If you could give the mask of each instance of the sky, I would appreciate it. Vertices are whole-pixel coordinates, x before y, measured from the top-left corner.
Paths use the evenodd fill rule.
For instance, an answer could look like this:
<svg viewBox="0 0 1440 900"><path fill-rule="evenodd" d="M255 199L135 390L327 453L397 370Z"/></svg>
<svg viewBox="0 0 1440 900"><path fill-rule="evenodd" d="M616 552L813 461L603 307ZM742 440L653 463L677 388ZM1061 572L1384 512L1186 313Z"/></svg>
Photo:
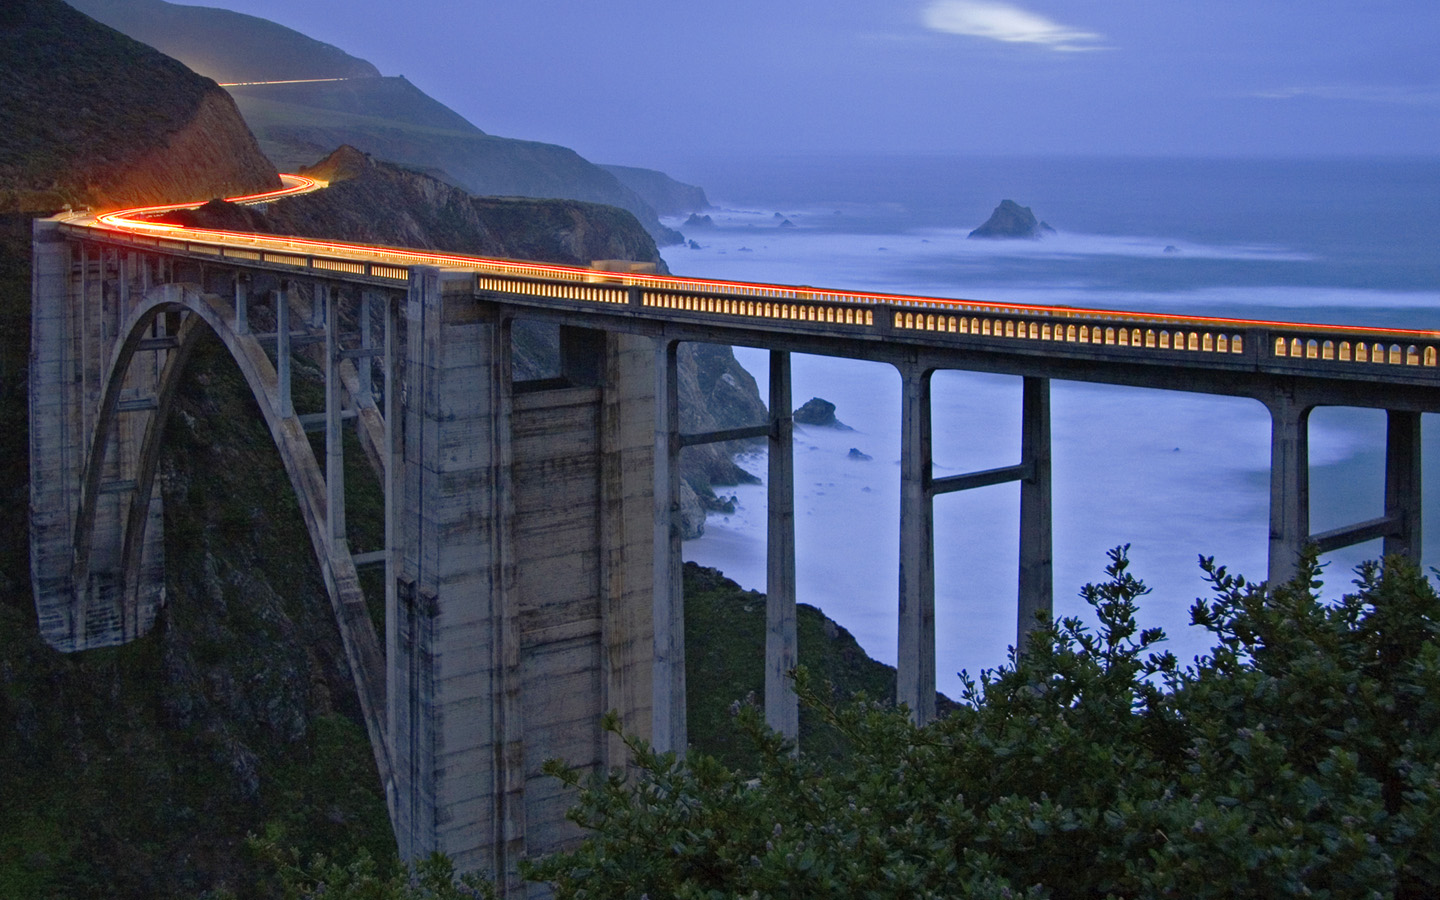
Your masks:
<svg viewBox="0 0 1440 900"><path fill-rule="evenodd" d="M830 153L1228 156L1435 155L1440 148L1440 4L1433 0L813 0L729 0L723 2L544 0L225 0L202 3L269 18L369 60L387 75L401 75L490 133L569 145L593 161L665 168L690 157Z"/></svg>

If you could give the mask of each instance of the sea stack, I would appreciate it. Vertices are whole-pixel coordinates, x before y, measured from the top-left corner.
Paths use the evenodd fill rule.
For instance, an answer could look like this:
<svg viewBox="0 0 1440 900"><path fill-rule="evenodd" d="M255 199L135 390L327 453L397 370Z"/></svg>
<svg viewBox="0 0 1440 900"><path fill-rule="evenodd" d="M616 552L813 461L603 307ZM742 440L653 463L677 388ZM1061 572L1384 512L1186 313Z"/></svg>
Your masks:
<svg viewBox="0 0 1440 900"><path fill-rule="evenodd" d="M1038 239L1047 233L1054 233L1055 229L1043 221L1038 221L1030 208L1021 206L1012 200L1006 199L999 204L985 223L970 232L968 237L972 239Z"/></svg>

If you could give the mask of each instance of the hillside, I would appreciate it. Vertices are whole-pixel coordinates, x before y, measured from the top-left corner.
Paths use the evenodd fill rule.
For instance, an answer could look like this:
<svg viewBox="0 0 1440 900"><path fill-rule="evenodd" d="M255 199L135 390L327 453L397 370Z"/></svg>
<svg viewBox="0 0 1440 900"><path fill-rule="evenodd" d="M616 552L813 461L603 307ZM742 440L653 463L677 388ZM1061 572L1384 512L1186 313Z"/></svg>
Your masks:
<svg viewBox="0 0 1440 900"><path fill-rule="evenodd" d="M178 211L159 218L182 225L282 234L585 265L600 259L626 259L653 263L665 271L656 245L631 214L615 207L577 201L521 198L474 197L427 174L375 160L352 147L343 147L301 173L330 181L330 188L256 207L237 206L216 201L193 211Z"/></svg>
<svg viewBox="0 0 1440 900"><path fill-rule="evenodd" d="M609 206L567 200L473 197L431 175L378 160L347 146L302 171L331 182L331 187L318 193L282 199L261 209L214 202L198 210L168 214L162 219L184 225L294 235L584 265L598 259L623 259L655 263L661 272L667 271L654 243L628 212ZM729 346L685 343L678 356L683 429L694 433L762 422L767 412L753 378L736 362ZM744 447L740 444L692 446L682 457L682 512L687 538L702 532L706 510L723 507L713 488L755 480L733 461L733 454ZM547 377L555 364L555 335L523 322L517 326L516 373L521 379Z"/></svg>
<svg viewBox="0 0 1440 900"><path fill-rule="evenodd" d="M665 173L650 169L616 165L602 165L601 168L615 176L624 185L637 193L662 216L678 216L703 211L712 207L702 188L675 180Z"/></svg>
<svg viewBox="0 0 1440 900"><path fill-rule="evenodd" d="M267 20L222 9L174 4L155 0L74 0L71 5L97 20L184 63L195 72L221 83L266 80L367 77L381 74L373 65L332 46Z"/></svg>
<svg viewBox="0 0 1440 900"><path fill-rule="evenodd" d="M413 168L444 173L446 179L472 194L570 199L616 206L631 211L661 246L681 242L681 234L662 225L652 206L610 173L565 147L488 135L402 78L379 76L373 66L273 22L202 7L183 7L157 0L71 0L77 8L138 39L148 41L200 72L225 81L269 81L301 77L351 79L332 82L235 86L229 89L269 159L281 169L291 171L342 145L351 145L375 156ZM296 75L284 56L306 57L304 75ZM234 48L262 47L251 54Z"/></svg>
<svg viewBox="0 0 1440 900"><path fill-rule="evenodd" d="M98 24L58 0L8 0L0 9L0 138L0 210L36 211L57 209L64 205L107 207L153 203L169 198L224 196L279 187L279 180L247 131L227 93L159 52Z"/></svg>

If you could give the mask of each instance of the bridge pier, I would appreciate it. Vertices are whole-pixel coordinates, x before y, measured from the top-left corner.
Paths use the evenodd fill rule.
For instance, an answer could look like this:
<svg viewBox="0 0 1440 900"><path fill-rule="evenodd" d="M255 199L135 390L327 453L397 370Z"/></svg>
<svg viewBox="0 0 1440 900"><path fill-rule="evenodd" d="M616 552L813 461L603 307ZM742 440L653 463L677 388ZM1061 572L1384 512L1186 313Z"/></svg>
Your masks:
<svg viewBox="0 0 1440 900"><path fill-rule="evenodd" d="M680 519L680 427L678 397L678 343L662 338L656 342L655 364L653 487L654 507L653 611L654 632L652 744L657 751L684 752L688 743L686 709L682 540L683 534Z"/></svg>
<svg viewBox="0 0 1440 900"><path fill-rule="evenodd" d="M1408 557L1418 565L1422 551L1422 489L1421 416L1419 412L1387 410L1387 427L1384 516L1395 524L1384 537L1383 552L1386 556L1396 554Z"/></svg>
<svg viewBox="0 0 1440 900"><path fill-rule="evenodd" d="M539 770L548 757L591 768L624 764L617 745L599 730L599 713L616 708L629 732L645 736L672 723L650 708L671 698L661 665L650 660L670 629L652 626L651 590L653 390L667 379L653 373L648 340L562 327L562 378L525 385L511 380L511 313L468 293L474 276L416 267L407 300L408 344L403 405L404 484L389 660L390 738L396 774L396 830L402 856L410 860L443 850L463 870L493 871L510 893L519 895L518 859L558 849L579 837L563 815L573 798ZM668 714L684 714L682 693Z"/></svg>
<svg viewBox="0 0 1440 900"><path fill-rule="evenodd" d="M1309 496L1308 419L1313 406L1297 400L1289 393L1279 393L1266 403L1272 417L1268 572L1267 579L1272 586L1292 580L1298 570L1301 552L1309 537Z"/></svg>
<svg viewBox="0 0 1440 900"><path fill-rule="evenodd" d="M897 702L908 704L918 725L935 718L935 664L933 502L937 495L1014 481L1021 482L1016 646L1022 653L1040 615L1051 616L1053 603L1050 401L1050 379L1030 376L1023 378L1021 444L1021 462L1017 465L936 479L933 475L930 372L915 366L903 368L901 494L900 619L897 673Z"/></svg>
<svg viewBox="0 0 1440 900"><path fill-rule="evenodd" d="M924 725L935 717L935 683L933 495L931 491L932 434L931 421L931 371L912 364L902 368L901 447L901 490L897 680L897 702L907 704L916 723Z"/></svg>
<svg viewBox="0 0 1440 900"><path fill-rule="evenodd" d="M770 352L769 373L769 416L767 492L767 621L765 655L766 665L764 706L767 726L799 744L798 700L788 674L797 664L794 486L793 439L793 418L790 353L776 350Z"/></svg>
<svg viewBox="0 0 1440 900"><path fill-rule="evenodd" d="M1278 394L1267 403L1272 415L1269 582L1273 587L1288 581L1298 575L1300 557L1306 545L1313 544L1320 554L1378 538L1383 540L1383 555L1405 555L1418 564L1420 560L1423 506L1421 436L1421 413L1413 410L1387 410L1384 488L1384 512L1380 517L1316 534L1310 534L1309 507L1308 418L1315 404L1299 403L1288 394Z"/></svg>
<svg viewBox="0 0 1440 900"><path fill-rule="evenodd" d="M67 652L119 644L149 632L163 598L163 522L150 480L142 476L141 454L157 412L160 374L177 345L159 317L148 336L122 334L105 312L114 307L116 321L124 322L137 295L126 280L132 269L98 248L64 241L55 222L41 220L34 225L30 394L30 487L31 569L41 634L49 644ZM127 362L136 354L143 362L116 368L117 358ZM143 542L133 533L137 525L144 528Z"/></svg>

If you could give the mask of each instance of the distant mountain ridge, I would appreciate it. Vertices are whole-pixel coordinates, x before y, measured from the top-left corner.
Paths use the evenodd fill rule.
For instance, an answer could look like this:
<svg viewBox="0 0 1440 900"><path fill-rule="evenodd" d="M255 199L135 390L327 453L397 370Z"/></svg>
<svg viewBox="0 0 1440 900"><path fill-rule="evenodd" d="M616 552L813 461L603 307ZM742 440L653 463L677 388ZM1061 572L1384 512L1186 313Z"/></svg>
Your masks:
<svg viewBox="0 0 1440 900"><path fill-rule="evenodd" d="M380 76L379 70L370 63L347 54L342 50L265 19L218 8L179 5L157 0L70 0L71 5L93 18L180 61L198 73L222 83L267 80L367 77Z"/></svg>
<svg viewBox="0 0 1440 900"><path fill-rule="evenodd" d="M219 9L182 6L158 0L70 0L81 11L184 62L198 72L228 83L335 77L341 81L236 86L229 89L263 151L278 168L291 171L313 163L341 145L350 145L379 158L437 174L473 195L571 199L613 205L630 211L661 246L682 242L680 233L661 224L653 200L669 208L673 192L667 187L647 197L648 187L641 191L567 147L490 135L401 77L382 77L372 64L276 23ZM645 185L664 183L646 178Z"/></svg>

